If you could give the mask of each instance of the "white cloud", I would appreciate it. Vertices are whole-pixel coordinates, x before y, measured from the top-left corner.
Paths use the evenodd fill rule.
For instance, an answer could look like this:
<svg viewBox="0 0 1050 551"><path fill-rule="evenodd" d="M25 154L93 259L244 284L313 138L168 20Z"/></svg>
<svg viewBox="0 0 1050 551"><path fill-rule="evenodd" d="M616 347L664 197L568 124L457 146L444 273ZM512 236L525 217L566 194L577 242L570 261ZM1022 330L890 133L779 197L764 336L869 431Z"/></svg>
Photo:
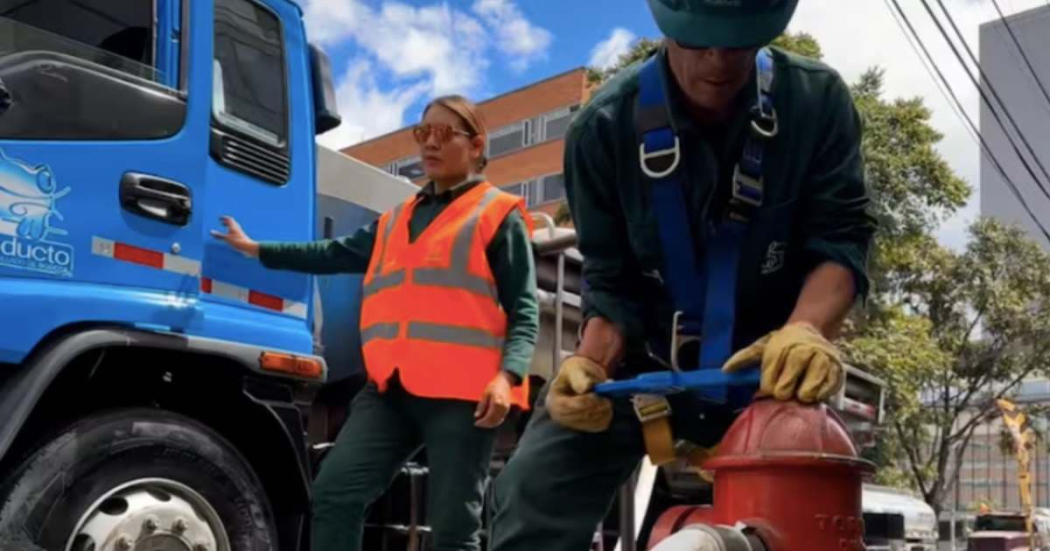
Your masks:
<svg viewBox="0 0 1050 551"><path fill-rule="evenodd" d="M946 246L963 247L968 238L964 228L978 215L981 151L926 70L895 21L885 2L870 0L809 0L800 3L789 30L809 32L820 42L827 63L840 71L848 82L854 82L865 69L878 65L886 69L884 89L887 98L923 96L926 105L933 110L931 122L945 137L937 147L952 168L971 185L973 192L968 205L939 228L937 236ZM919 2L900 1L901 6L974 122L980 126L980 96L924 8ZM979 25L998 17L989 1L979 0L967 2L945 2L975 55L979 55ZM1046 0L1014 0L999 4L1007 15L1044 5ZM1012 151L996 151L997 156L1013 155ZM949 33L953 32L942 15L942 24ZM965 59L966 54L959 44L960 51Z"/></svg>
<svg viewBox="0 0 1050 551"><path fill-rule="evenodd" d="M605 69L615 65L621 56L628 52L636 37L634 33L624 28L614 28L609 37L596 45L592 50L590 60L588 64L591 67Z"/></svg>
<svg viewBox="0 0 1050 551"><path fill-rule="evenodd" d="M534 61L543 57L553 40L553 35L547 30L532 24L511 0L475 0L472 10L484 20L496 35L496 46L500 52L510 57L512 68L520 71L525 69Z"/></svg>
<svg viewBox="0 0 1050 551"><path fill-rule="evenodd" d="M342 125L318 137L317 142L336 151L351 144L378 136L403 126L404 122L404 114L408 107L421 98L428 90L427 84L422 82L388 91L380 90L376 84L374 64L367 59L361 58L351 61L340 79L336 92L338 105L342 116Z"/></svg>
<svg viewBox="0 0 1050 551"><path fill-rule="evenodd" d="M304 11L309 35L327 47L338 46L350 39L379 61L379 66L399 79L423 78L430 82L436 94L465 90L474 86L488 65L483 54L488 40L485 30L474 17L451 8L446 3L417 8L398 2L385 2L378 11L358 0L309 0Z"/></svg>
<svg viewBox="0 0 1050 551"><path fill-rule="evenodd" d="M549 32L532 24L511 0L475 0L472 13L451 7L446 0L419 7L393 0L385 0L377 7L363 0L300 0L309 37L330 51L351 49L354 59L346 73L337 80L339 107L344 120L342 127L322 137L322 142L345 147L359 141L397 128L402 125L405 111L425 96L460 93L470 96L482 86L493 49L509 57L511 67L521 70L544 55L552 40Z"/></svg>

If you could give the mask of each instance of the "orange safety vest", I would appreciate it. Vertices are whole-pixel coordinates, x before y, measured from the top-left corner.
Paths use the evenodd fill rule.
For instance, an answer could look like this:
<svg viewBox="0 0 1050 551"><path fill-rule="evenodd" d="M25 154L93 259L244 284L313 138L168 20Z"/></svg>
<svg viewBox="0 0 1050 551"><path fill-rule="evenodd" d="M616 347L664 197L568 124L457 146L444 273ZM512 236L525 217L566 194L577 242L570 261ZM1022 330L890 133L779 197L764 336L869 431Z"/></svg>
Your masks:
<svg viewBox="0 0 1050 551"><path fill-rule="evenodd" d="M417 200L415 196L380 217L374 248L363 283L360 323L364 361L368 375L383 392L396 369L407 392L424 397L479 401L484 390L501 368L503 345L507 330L507 318L499 303L495 281L485 252L500 224L513 209L520 209L531 234L532 226L523 198L501 191L483 181L450 203L411 244L408 229ZM528 378L512 390L512 405L528 410Z"/></svg>

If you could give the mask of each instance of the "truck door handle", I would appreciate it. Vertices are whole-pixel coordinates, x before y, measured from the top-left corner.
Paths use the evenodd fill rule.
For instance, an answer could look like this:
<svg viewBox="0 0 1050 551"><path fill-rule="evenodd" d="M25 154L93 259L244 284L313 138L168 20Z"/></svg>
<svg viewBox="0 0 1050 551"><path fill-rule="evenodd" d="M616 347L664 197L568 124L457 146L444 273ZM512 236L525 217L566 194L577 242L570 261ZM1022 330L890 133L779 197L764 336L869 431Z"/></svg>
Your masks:
<svg viewBox="0 0 1050 551"><path fill-rule="evenodd" d="M120 202L126 210L149 218L180 226L187 225L192 209L191 193L188 187L180 183L162 178L138 173L128 172L123 175L120 184Z"/></svg>

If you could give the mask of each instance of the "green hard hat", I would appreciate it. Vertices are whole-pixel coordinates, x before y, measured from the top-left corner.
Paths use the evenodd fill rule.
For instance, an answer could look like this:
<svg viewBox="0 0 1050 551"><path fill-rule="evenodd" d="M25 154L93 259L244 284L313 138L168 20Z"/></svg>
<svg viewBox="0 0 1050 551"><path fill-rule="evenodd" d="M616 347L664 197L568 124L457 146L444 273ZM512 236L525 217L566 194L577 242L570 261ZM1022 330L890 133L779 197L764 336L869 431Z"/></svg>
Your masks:
<svg viewBox="0 0 1050 551"><path fill-rule="evenodd" d="M647 0L658 27L665 36L674 40L685 46L720 48L755 47L764 46L784 32L798 4L798 0Z"/></svg>

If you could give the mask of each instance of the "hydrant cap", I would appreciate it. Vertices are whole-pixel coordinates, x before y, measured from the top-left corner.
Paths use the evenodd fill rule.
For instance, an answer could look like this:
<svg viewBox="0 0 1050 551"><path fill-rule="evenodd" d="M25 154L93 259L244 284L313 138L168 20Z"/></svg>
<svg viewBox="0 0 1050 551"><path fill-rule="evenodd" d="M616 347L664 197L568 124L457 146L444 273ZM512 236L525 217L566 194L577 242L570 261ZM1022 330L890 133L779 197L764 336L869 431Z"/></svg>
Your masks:
<svg viewBox="0 0 1050 551"><path fill-rule="evenodd" d="M723 438L717 456L708 463L712 467L726 460L752 458L782 458L819 457L857 460L857 452L844 424L835 412L825 404L805 405L797 402L762 399L756 401L736 419Z"/></svg>

